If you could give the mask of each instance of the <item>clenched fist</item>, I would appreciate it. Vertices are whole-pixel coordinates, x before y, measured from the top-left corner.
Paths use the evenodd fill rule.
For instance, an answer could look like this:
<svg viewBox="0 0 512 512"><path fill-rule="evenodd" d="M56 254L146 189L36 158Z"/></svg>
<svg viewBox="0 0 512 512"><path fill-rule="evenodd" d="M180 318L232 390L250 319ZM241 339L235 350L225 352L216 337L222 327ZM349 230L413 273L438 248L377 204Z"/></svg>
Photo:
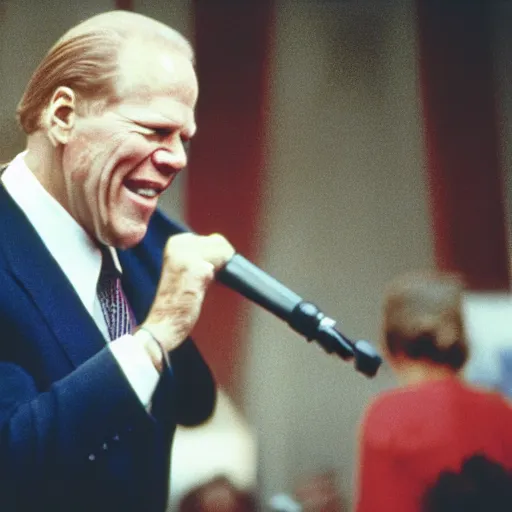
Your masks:
<svg viewBox="0 0 512 512"><path fill-rule="evenodd" d="M190 233L185 233L171 236L166 244L161 275L155 299L148 315L141 327L147 328L161 344L165 350L169 351L180 345L187 337L198 320L206 291L217 270L221 269L231 258L235 252L233 247L222 235L214 234L207 236L202 236Z"/></svg>

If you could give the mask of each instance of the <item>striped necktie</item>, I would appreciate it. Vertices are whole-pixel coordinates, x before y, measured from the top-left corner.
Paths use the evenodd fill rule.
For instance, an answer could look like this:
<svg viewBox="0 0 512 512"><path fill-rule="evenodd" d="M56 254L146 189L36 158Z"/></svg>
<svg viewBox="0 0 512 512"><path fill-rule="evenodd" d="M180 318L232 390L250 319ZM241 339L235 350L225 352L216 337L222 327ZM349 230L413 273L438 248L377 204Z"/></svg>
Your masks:
<svg viewBox="0 0 512 512"><path fill-rule="evenodd" d="M109 333L110 339L112 341L126 334L131 333L135 323L133 316L126 298L123 292L121 282L121 275L114 263L110 250L106 247L102 247L102 264L97 287L97 291L98 297Z"/></svg>

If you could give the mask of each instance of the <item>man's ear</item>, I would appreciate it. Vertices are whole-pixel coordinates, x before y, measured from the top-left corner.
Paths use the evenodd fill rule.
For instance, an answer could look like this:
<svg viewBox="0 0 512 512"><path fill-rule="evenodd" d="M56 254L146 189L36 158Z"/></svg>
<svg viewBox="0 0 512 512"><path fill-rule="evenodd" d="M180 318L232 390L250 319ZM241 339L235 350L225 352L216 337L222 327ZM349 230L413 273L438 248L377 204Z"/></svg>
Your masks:
<svg viewBox="0 0 512 512"><path fill-rule="evenodd" d="M61 144L67 144L76 120L76 116L77 100L75 92L71 88L63 86L59 86L55 91L44 113L44 123L48 135L53 145L57 146Z"/></svg>

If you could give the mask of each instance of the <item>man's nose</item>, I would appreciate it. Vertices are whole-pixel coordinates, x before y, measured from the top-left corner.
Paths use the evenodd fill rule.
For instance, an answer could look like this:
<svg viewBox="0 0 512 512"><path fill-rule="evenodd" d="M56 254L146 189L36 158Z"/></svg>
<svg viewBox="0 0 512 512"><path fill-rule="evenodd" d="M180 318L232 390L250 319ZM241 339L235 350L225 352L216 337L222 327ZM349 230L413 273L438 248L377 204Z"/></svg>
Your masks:
<svg viewBox="0 0 512 512"><path fill-rule="evenodd" d="M187 163L187 156L181 140L170 144L168 148L159 148L153 153L151 157L153 165L156 167L158 171L164 174L171 174L184 168Z"/></svg>

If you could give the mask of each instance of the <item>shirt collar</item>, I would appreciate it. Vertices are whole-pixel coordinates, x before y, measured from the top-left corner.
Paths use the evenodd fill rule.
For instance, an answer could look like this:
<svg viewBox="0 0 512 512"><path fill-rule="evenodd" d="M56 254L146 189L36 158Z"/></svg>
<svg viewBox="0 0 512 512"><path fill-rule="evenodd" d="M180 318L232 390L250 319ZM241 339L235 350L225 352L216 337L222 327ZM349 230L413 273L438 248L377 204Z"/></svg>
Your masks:
<svg viewBox="0 0 512 512"><path fill-rule="evenodd" d="M101 268L101 252L96 243L65 209L46 190L27 166L24 159L27 151L17 155L9 165L2 175L1 179L7 191L22 210L41 238L43 242L72 285L88 312L92 315L97 294L97 284ZM109 247L116 267L121 271L120 263L114 248Z"/></svg>

